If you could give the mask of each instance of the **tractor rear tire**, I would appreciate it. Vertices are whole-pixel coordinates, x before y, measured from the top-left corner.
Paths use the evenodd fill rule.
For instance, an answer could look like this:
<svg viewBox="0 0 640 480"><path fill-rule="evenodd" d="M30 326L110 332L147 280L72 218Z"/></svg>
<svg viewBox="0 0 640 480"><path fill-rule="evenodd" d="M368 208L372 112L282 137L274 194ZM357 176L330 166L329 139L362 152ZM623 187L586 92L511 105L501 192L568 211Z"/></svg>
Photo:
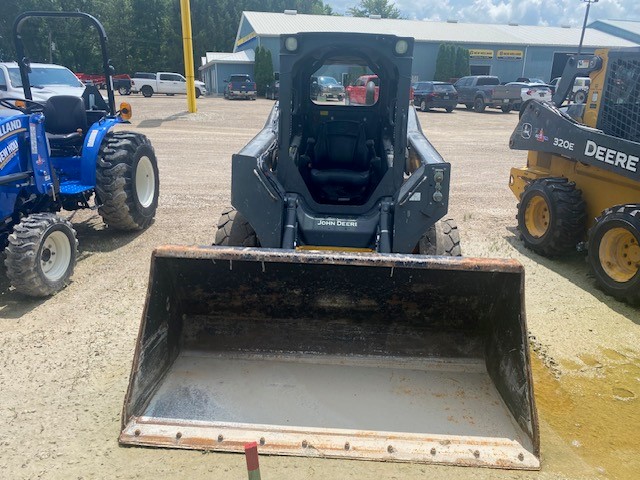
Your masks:
<svg viewBox="0 0 640 480"><path fill-rule="evenodd" d="M485 111L486 107L485 100L481 97L477 97L474 101L474 110L478 113L482 113Z"/></svg>
<svg viewBox="0 0 640 480"><path fill-rule="evenodd" d="M158 203L159 187L159 179L157 161L153 147L147 137L141 134L130 132L109 132L102 142L98 156L96 192L100 202L98 212L109 227L125 231L142 230L150 225L155 215Z"/></svg>
<svg viewBox="0 0 640 480"><path fill-rule="evenodd" d="M525 246L543 256L552 257L571 252L575 250L577 245L583 238L587 216L581 191L577 189L574 183L565 178L542 178L534 181L526 186L518 205L518 228Z"/></svg>
<svg viewBox="0 0 640 480"><path fill-rule="evenodd" d="M247 220L234 208L231 207L223 212L218 223L215 239L215 245L229 246L258 247L260 246L257 236L254 230Z"/></svg>
<svg viewBox="0 0 640 480"><path fill-rule="evenodd" d="M148 98L152 96L153 94L153 90L150 86L146 85L142 87L141 92L142 93L144 97Z"/></svg>
<svg viewBox="0 0 640 480"><path fill-rule="evenodd" d="M608 294L620 300L636 305L640 304L640 204L617 205L605 210L596 220L594 226L589 230L588 260L599 287Z"/></svg>
<svg viewBox="0 0 640 480"><path fill-rule="evenodd" d="M458 256L462 255L460 243L459 230L454 219L444 219L439 221L429 229L421 239L418 246L418 253L423 255Z"/></svg>
<svg viewBox="0 0 640 480"><path fill-rule="evenodd" d="M78 251L78 243L75 230L69 222L52 213L36 213L23 218L20 223L14 226L13 231L8 237L8 244L5 250L6 254L5 264L7 269L7 277L18 292L32 297L46 297L64 288L69 282L76 263Z"/></svg>

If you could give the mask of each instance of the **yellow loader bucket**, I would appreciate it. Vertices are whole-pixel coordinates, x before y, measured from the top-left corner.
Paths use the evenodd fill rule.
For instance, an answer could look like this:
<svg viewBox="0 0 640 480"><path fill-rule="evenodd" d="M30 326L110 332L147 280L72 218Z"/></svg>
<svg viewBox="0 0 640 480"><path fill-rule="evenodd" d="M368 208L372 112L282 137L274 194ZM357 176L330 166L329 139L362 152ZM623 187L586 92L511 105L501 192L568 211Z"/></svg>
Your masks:
<svg viewBox="0 0 640 480"><path fill-rule="evenodd" d="M527 342L523 294L523 267L516 261L372 253L302 252L253 248L169 246L158 248L153 254L148 292L123 411L120 444L243 452L245 442L257 442L260 453L532 469L539 469L539 437Z"/></svg>

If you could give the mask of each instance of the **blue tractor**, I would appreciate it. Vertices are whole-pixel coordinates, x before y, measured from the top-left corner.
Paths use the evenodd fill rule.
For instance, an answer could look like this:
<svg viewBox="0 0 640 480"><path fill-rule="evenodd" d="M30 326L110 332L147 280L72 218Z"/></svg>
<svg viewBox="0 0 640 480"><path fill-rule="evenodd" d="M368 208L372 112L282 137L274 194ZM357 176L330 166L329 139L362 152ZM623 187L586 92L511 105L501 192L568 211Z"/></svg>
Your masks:
<svg viewBox="0 0 640 480"><path fill-rule="evenodd" d="M24 294L38 297L51 295L68 284L76 262L78 241L72 225L57 214L60 210L73 210L96 207L103 220L110 228L127 231L145 229L153 221L158 203L159 181L157 162L153 147L144 134L112 130L115 125L129 122L131 107L124 102L116 111L111 77L113 69L109 63L104 28L96 18L82 12L27 12L17 17L13 29L19 67L25 98L7 98L0 100L0 235L0 245L5 249L7 276L16 290ZM45 103L33 102L29 77L29 62L24 54L21 32L22 24L30 17L77 17L89 20L97 30L100 38L108 97L106 101L95 87L87 87L82 97L62 95L50 97Z"/></svg>

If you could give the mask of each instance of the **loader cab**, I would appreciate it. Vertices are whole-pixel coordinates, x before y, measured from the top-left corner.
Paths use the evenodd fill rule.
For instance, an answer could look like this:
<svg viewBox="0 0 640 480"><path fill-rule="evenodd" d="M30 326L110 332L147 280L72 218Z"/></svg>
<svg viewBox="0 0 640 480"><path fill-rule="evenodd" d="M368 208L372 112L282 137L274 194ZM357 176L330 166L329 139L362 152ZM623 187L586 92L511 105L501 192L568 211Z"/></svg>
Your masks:
<svg viewBox="0 0 640 480"><path fill-rule="evenodd" d="M410 68L412 39L389 38L383 49L374 48L359 35L348 34L336 35L335 43L327 44L326 39L316 43L314 33L282 37L281 61L280 132L291 132L280 136L279 155L287 157L288 162L280 162L279 177L290 179L295 170L295 178L304 185L310 199L321 205L362 205L370 201L381 184L387 184L391 190L395 184L394 177L402 179L402 171L394 168L394 158L403 157L406 146L406 113L409 106L409 74L404 78L401 74L405 56ZM399 41L401 54L394 52ZM404 116L404 121L395 121Z"/></svg>

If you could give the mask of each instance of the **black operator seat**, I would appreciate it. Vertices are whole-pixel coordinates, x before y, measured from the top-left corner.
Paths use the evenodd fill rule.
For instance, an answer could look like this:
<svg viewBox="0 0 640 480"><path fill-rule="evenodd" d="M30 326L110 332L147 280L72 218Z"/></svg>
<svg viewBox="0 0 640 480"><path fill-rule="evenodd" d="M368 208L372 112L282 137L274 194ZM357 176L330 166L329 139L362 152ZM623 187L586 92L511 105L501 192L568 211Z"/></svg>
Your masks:
<svg viewBox="0 0 640 480"><path fill-rule="evenodd" d="M313 149L310 175L312 183L319 187L326 186L350 187L356 191L369 185L371 174L371 163L375 154L373 147L373 141L367 141L364 126L361 122L342 120L338 120L323 123L319 128Z"/></svg>
<svg viewBox="0 0 640 480"><path fill-rule="evenodd" d="M67 95L52 96L47 100L44 107L45 123L45 130L51 146L66 146L81 143L88 128L87 116L83 99L79 97Z"/></svg>

